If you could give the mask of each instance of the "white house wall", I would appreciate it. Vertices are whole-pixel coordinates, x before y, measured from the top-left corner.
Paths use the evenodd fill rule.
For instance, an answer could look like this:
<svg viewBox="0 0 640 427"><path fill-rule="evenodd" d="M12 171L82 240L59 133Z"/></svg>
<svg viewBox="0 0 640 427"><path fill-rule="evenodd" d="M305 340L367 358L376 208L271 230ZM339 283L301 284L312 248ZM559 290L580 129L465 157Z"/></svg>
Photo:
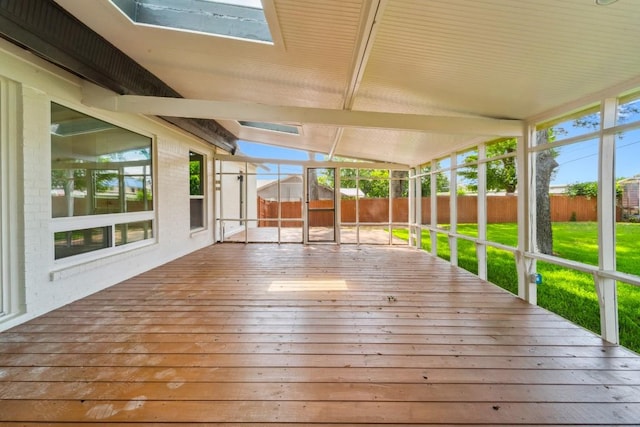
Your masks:
<svg viewBox="0 0 640 427"><path fill-rule="evenodd" d="M0 331L119 282L147 270L213 243L214 217L213 197L207 197L207 222L204 229L190 231L189 188L189 151L196 151L207 156L207 171L212 171L215 148L172 127L159 119L120 113L110 113L85 107L81 101L80 79L36 58L13 45L0 40L0 79L4 92L9 86L18 95L13 97L3 96L1 108L14 114L16 126L10 126L6 114L2 115L2 156L16 152L15 180L5 178L2 182L2 200L24 200L23 206L13 206L13 211L1 210L3 247L2 270L4 311L0 317ZM80 262L72 257L54 261L51 203L50 115L51 101L152 138L154 178L153 183L155 211L154 240L135 245L118 247L107 256L94 252ZM212 174L208 174L207 190L211 195L214 185ZM3 159L3 168L8 169Z"/></svg>

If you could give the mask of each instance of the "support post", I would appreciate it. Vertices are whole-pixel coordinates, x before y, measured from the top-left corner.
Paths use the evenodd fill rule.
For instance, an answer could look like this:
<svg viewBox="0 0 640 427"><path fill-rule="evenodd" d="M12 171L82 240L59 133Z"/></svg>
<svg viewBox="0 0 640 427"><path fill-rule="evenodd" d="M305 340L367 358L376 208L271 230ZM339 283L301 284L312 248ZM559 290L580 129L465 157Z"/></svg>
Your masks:
<svg viewBox="0 0 640 427"><path fill-rule="evenodd" d="M417 243L416 236L417 232L415 218L416 218L415 205L415 189L416 187L415 168L411 168L409 171L408 192L408 234L408 242L409 246L413 247L417 247Z"/></svg>
<svg viewBox="0 0 640 427"><path fill-rule="evenodd" d="M422 177L414 178L414 210L415 208L414 217L414 224L416 224L416 243L415 247L419 249L423 249L422 240ZM422 171L414 169L414 175L419 173Z"/></svg>
<svg viewBox="0 0 640 427"><path fill-rule="evenodd" d="M455 266L458 266L458 261L457 238L453 234L457 233L457 165L457 157L455 151L451 156L450 183L449 201L450 205L450 230L448 240L449 240L450 258L450 263Z"/></svg>
<svg viewBox="0 0 640 427"><path fill-rule="evenodd" d="M481 143L478 147L477 185L477 225L478 241L487 241L487 209L486 186L486 175L487 165L485 161L486 157L486 145ZM487 280L487 246L483 243L476 243L476 252L478 272L478 276L483 280Z"/></svg>
<svg viewBox="0 0 640 427"><path fill-rule="evenodd" d="M437 217L438 208L437 205L437 184L438 164L438 160L433 160L431 163L431 178L430 182L431 192L431 228L430 232L431 252L432 255L437 257L437 230L436 232L438 218Z"/></svg>
<svg viewBox="0 0 640 427"><path fill-rule="evenodd" d="M518 223L518 250L516 254L516 265L518 273L518 296L532 304L537 304L537 285L531 275L535 273L537 263L535 259L527 258L525 253L534 251L536 238L536 221L535 170L535 156L530 155L529 150L535 140L535 126L528 126L524 131L524 137L517 139L517 170L518 182L517 186L518 200L518 211L517 215Z"/></svg>
<svg viewBox="0 0 640 427"><path fill-rule="evenodd" d="M617 107L617 100L613 98L604 99L601 109L601 139L599 147L599 162L598 193L597 204L599 223L598 233L599 269L606 271L616 271L616 214L615 210L616 202L615 179L615 134L606 130L615 126ZM600 309L601 335L603 339L615 344L619 343L619 334L617 296L616 280L602 277L596 274L594 278Z"/></svg>

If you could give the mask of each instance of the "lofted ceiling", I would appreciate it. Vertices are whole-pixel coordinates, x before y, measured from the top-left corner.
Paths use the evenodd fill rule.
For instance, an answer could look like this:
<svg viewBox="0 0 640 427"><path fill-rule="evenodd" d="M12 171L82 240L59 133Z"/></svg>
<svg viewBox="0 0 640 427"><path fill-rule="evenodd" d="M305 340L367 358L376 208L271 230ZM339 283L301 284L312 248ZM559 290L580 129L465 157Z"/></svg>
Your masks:
<svg viewBox="0 0 640 427"><path fill-rule="evenodd" d="M203 109L238 138L334 155L416 165L483 140L506 135L499 126L507 120L524 120L584 97L640 78L640 0L620 0L604 7L590 0L262 0L274 43L270 44L135 24L108 0L55 0L58 4L187 99L217 101L220 108ZM265 120L298 126L299 136L241 126L238 120ZM389 113L379 125L323 112L346 111ZM169 115L194 116L177 101ZM475 118L494 119L497 126L474 127ZM413 122L422 115L426 124L421 129L409 124L409 114ZM460 118L444 126L438 126L438 119ZM229 103L228 115L221 113L225 103Z"/></svg>

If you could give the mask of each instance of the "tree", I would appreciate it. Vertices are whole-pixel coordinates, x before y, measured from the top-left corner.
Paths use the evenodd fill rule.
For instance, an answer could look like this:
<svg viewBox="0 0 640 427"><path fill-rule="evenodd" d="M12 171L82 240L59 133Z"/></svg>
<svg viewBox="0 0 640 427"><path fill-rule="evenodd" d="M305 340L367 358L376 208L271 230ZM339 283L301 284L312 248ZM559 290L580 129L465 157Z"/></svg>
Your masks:
<svg viewBox="0 0 640 427"><path fill-rule="evenodd" d="M565 193L571 197L579 196L583 196L587 198L597 198L598 192L598 181L591 181L589 182L581 182L570 184L566 187ZM622 199L623 189L619 182L626 178L617 178L615 186L616 198L619 202Z"/></svg>
<svg viewBox="0 0 640 427"><path fill-rule="evenodd" d="M571 184L566 187L565 193L571 197L582 196L589 198L596 198L598 191L598 184L595 180L591 182L584 182Z"/></svg>
<svg viewBox="0 0 640 427"><path fill-rule="evenodd" d="M202 162L202 157L196 155L195 159L190 160L189 164L190 174L190 195L203 195L202 178L202 168L201 170Z"/></svg>
<svg viewBox="0 0 640 427"><path fill-rule="evenodd" d="M517 188L517 182L516 161L515 157L503 157L497 160L486 163L486 179L487 191L504 191L508 194L513 194ZM487 146L486 151L487 158L497 157L516 152L517 141L514 137ZM468 185L469 189L473 191L477 191L477 180L478 176L477 167L471 166L459 170L459 174L472 183ZM478 154L471 154L465 158L465 163L470 162L478 162Z"/></svg>
<svg viewBox="0 0 640 427"><path fill-rule="evenodd" d="M389 170L381 169L369 169L347 168L343 168L339 171L341 175L340 179L342 188L356 188L356 181L358 178L359 188L367 197L372 198L385 198L389 197ZM321 175L316 178L320 184L330 188L335 188L334 177L328 170L324 170Z"/></svg>
<svg viewBox="0 0 640 427"><path fill-rule="evenodd" d="M551 214L549 188L554 170L559 166L555 159L557 152L551 149L539 151L536 155L536 228L536 241L539 252L549 255L553 253L553 240ZM540 130L536 134L536 145L548 144L553 138L553 128Z"/></svg>
<svg viewBox="0 0 640 427"><path fill-rule="evenodd" d="M436 181L436 193L445 192L449 192L450 189L448 176L441 172L435 173ZM423 197L427 197L431 196L431 181L433 174L427 174L422 178L421 183L421 192ZM431 167L425 167L423 171L427 173L431 172Z"/></svg>
<svg viewBox="0 0 640 427"><path fill-rule="evenodd" d="M536 221L537 232L536 239L538 250L545 254L552 254L553 243L550 205L549 188L553 174L558 165L555 159L557 152L551 149L539 151L536 155L536 204L537 208ZM508 194L513 194L517 188L517 180L516 157L511 156L492 161L486 162L486 172L487 190L504 191ZM486 151L488 158L498 157L515 152L517 147L517 141L514 137L487 146ZM554 131L552 127L537 132L537 145L546 144L554 140ZM470 166L459 170L460 175L473 182L477 182L478 174L477 166ZM477 153L466 157L465 162L473 162L478 160ZM469 185L470 189L475 190L477 186Z"/></svg>

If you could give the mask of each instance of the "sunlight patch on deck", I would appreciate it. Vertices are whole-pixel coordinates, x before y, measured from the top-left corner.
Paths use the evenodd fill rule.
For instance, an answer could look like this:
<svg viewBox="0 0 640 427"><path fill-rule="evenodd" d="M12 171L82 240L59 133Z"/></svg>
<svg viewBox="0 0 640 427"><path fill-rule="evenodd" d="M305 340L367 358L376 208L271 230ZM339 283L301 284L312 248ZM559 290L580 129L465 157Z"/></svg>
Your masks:
<svg viewBox="0 0 640 427"><path fill-rule="evenodd" d="M268 289L269 292L279 292L302 291L343 291L348 290L346 281L342 280L314 280L303 279L299 280L277 280L272 282Z"/></svg>

